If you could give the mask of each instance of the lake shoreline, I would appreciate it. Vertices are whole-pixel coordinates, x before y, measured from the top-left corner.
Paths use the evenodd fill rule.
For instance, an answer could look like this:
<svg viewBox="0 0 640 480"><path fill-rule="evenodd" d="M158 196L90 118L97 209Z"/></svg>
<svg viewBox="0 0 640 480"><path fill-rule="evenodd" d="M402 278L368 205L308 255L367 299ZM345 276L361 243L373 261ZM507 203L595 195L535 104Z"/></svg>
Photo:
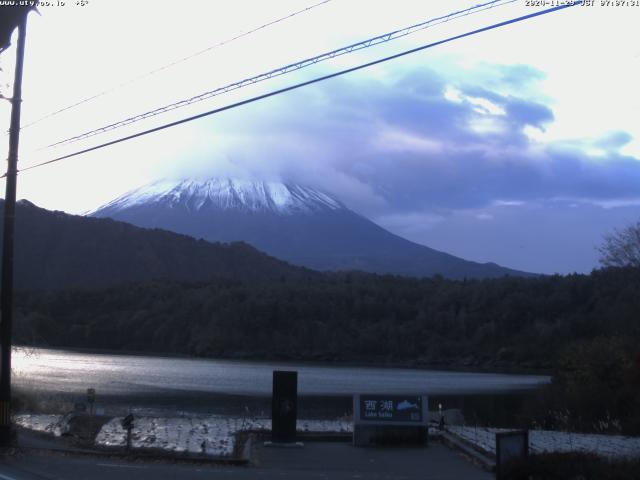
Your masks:
<svg viewBox="0 0 640 480"><path fill-rule="evenodd" d="M129 413L143 417L238 417L271 418L272 396L262 395L243 395L214 392L174 391L167 389L156 389L152 391L124 394L114 394L97 391L93 410L98 409L100 414L111 416L123 416ZM428 394L429 411L438 411L438 404L442 404L444 410L454 409L460 411L470 421L503 426L516 425L515 415L520 413L526 400L533 394L534 390L512 390L514 391L446 394ZM84 404L88 411L89 407L86 401L86 392L55 391L38 389L33 386L17 385L14 389L14 405L18 414L63 414L76 410L77 404ZM314 420L333 420L350 416L353 411L353 395L340 394L330 395L302 394L298 396L298 417Z"/></svg>
<svg viewBox="0 0 640 480"><path fill-rule="evenodd" d="M398 395L427 394L436 406L440 402L447 408L458 408L480 418L495 417L503 411L521 410L522 398L533 395L538 386L548 383L551 378L543 376L414 369L323 365L205 359L188 357L153 357L146 355L107 354L103 351L90 353L67 350L37 349L16 349L13 364L14 368L13 383L17 399L22 399L23 410L46 413L72 411L79 404L87 404L87 389L95 389L95 408L104 407L115 415L133 409L141 414L163 416L177 412L195 412L218 415L244 415L247 411L268 413L271 409L272 371L285 369L296 370L299 378L298 389L300 412L311 418L330 418L343 415L352 409L352 394L381 393Z"/></svg>
<svg viewBox="0 0 640 480"><path fill-rule="evenodd" d="M403 362L393 361L377 362L373 360L326 360L270 358L259 356L245 355L222 357L197 356L177 353L131 350L119 350L71 347L20 345L14 345L13 349L23 349L27 351L31 349L99 355L146 357L173 359L202 360L256 363L265 363L283 365L297 365L339 368L365 367L385 369L404 369L420 371L436 371L466 373L487 373L521 375L544 375L548 376L552 374L552 368L545 368L523 367L500 363L494 361L489 364L469 365L469 358L462 358L460 363L443 362L436 363Z"/></svg>

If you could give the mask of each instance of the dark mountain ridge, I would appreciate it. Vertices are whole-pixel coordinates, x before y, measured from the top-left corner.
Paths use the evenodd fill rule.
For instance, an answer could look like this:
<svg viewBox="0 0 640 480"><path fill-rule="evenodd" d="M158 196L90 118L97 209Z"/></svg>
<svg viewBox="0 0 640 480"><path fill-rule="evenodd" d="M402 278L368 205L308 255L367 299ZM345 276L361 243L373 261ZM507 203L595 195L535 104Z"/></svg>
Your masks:
<svg viewBox="0 0 640 480"><path fill-rule="evenodd" d="M213 243L160 229L149 230L111 219L88 218L40 208L27 201L21 200L16 205L15 288L26 289L77 287L102 287L124 282L164 279L197 281L221 277L236 279L273 280L283 278L300 279L320 275L307 269L293 266L269 256L244 243L239 242L227 244ZM0 217L4 209L4 200L0 199Z"/></svg>

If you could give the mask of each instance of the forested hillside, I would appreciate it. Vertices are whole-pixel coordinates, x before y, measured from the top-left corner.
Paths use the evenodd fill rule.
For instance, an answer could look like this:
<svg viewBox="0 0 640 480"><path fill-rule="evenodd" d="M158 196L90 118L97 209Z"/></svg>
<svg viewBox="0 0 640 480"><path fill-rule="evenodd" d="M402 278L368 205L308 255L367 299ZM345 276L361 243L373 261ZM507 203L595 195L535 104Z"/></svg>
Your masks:
<svg viewBox="0 0 640 480"><path fill-rule="evenodd" d="M362 274L334 274L307 280L247 281L221 279L206 283L158 282L132 284L103 290L74 290L20 294L17 299L17 334L19 342L45 346L117 349L221 357L271 359L275 358L482 367L550 368L557 353L573 341L604 337L640 338L640 268L613 268L582 275L464 281L451 281L440 278L418 279Z"/></svg>
<svg viewBox="0 0 640 480"><path fill-rule="evenodd" d="M21 200L16 207L15 280L17 289L81 287L104 287L124 282L147 281L160 278L197 281L220 277L266 280L284 277L299 279L317 275L314 271L289 265L265 254L246 244L238 242L229 244L213 243L166 231L139 228L128 224L107 219L90 218L46 210ZM0 213L5 202L0 199Z"/></svg>

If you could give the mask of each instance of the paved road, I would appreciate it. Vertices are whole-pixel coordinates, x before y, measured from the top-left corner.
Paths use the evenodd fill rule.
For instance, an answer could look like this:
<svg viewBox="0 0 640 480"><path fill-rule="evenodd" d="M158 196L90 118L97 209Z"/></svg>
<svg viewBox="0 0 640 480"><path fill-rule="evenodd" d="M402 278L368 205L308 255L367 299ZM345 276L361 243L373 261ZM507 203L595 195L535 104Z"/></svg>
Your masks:
<svg viewBox="0 0 640 480"><path fill-rule="evenodd" d="M369 449L355 448L346 443L312 442L299 449L265 448L259 444L254 450L254 466L240 467L131 461L82 456L70 456L55 454L24 453L11 456L0 457L0 480L79 480L136 479L144 480L195 479L270 480L275 479L294 480L352 480L356 479L375 480L489 480L495 477L467 461L455 452L439 444L433 444L426 448L383 448Z"/></svg>
<svg viewBox="0 0 640 480"><path fill-rule="evenodd" d="M456 452L438 443L433 443L427 448L408 448L404 447L386 448L356 448L347 443L309 443L302 449L294 450L265 448L259 445L253 452L255 468L272 474L264 478L307 479L341 479L389 480L393 479L412 480L484 480L493 479L494 475L487 473L477 466L472 464Z"/></svg>

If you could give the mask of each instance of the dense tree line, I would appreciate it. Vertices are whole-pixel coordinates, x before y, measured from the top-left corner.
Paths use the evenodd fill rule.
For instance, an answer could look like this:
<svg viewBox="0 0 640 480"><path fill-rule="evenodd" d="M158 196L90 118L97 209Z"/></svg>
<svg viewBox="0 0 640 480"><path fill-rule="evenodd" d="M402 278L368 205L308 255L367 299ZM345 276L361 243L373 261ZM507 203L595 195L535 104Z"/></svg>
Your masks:
<svg viewBox="0 0 640 480"><path fill-rule="evenodd" d="M640 350L637 337L623 336L602 337L574 341L559 354L556 360L551 383L538 391L531 401L527 411L529 421L544 428L577 431L589 431L619 433L635 435L640 434Z"/></svg>
<svg viewBox="0 0 640 480"><path fill-rule="evenodd" d="M322 360L480 367L515 367L521 369L551 369L559 353L573 341L612 337L640 338L640 268L614 268L595 271L590 275L580 275L453 281L440 278L420 279L350 273L292 280L285 277L270 282L221 279L198 283L163 281L130 284L101 290L67 290L21 293L17 299L16 335L19 342L43 346L95 348L241 358Z"/></svg>

